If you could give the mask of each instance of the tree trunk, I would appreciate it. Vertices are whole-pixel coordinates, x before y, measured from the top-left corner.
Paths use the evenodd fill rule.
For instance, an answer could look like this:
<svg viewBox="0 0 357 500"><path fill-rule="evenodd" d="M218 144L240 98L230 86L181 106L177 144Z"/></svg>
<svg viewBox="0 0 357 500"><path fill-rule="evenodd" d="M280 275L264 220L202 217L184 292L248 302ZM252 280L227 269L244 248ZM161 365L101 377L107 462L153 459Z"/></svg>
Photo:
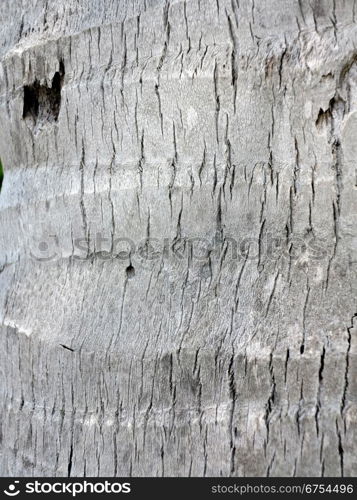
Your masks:
<svg viewBox="0 0 357 500"><path fill-rule="evenodd" d="M357 208L357 63L356 2L352 0L246 0L102 0L87 2L80 0L3 0L0 17L0 155L5 173L0 199L0 275L2 452L1 475L74 476L356 476L357 394L356 216Z"/></svg>

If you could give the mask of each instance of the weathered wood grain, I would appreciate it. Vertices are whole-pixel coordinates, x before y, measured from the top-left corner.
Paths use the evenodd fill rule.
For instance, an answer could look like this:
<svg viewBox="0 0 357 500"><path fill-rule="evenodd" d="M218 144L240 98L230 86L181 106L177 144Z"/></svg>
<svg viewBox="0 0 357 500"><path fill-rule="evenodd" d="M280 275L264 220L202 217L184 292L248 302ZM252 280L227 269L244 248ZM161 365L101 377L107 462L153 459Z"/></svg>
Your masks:
<svg viewBox="0 0 357 500"><path fill-rule="evenodd" d="M73 476L95 475L202 476L352 476L356 475L357 392L356 367L357 58L356 1L258 0L96 0L2 0L0 18L0 154L5 173L0 199L1 443L0 471L2 475Z"/></svg>

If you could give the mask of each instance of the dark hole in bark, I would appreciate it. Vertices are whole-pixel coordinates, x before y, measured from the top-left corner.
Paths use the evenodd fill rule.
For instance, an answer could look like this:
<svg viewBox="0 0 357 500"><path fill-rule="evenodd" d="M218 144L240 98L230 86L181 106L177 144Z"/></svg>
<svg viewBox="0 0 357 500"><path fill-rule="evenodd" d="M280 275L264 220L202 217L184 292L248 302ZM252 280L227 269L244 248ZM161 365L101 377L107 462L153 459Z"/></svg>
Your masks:
<svg viewBox="0 0 357 500"><path fill-rule="evenodd" d="M328 125L330 126L332 118L336 118L343 119L345 112L345 102L339 96L335 96L330 100L328 109L324 110L320 108L316 122L316 126L319 130L324 126Z"/></svg>
<svg viewBox="0 0 357 500"><path fill-rule="evenodd" d="M318 114L318 116L315 123L317 128L320 129L328 124L330 119L331 119L331 110L329 109L328 108L325 112L321 107Z"/></svg>
<svg viewBox="0 0 357 500"><path fill-rule="evenodd" d="M131 265L129 265L126 269L126 274L128 279L130 279L134 277L135 275L135 270L133 266Z"/></svg>
<svg viewBox="0 0 357 500"><path fill-rule="evenodd" d="M50 86L42 85L37 81L36 81L31 85L24 87L24 95L23 118L32 120L35 125L38 122L44 123L57 121L61 103L61 90L63 82L64 73L64 66L61 61L59 71L55 73Z"/></svg>

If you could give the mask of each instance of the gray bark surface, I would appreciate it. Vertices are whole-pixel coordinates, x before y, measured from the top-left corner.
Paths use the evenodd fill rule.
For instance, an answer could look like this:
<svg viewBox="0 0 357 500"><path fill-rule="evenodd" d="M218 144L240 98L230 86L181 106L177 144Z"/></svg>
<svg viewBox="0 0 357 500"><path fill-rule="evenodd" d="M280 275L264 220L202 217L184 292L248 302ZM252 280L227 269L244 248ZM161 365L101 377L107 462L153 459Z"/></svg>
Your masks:
<svg viewBox="0 0 357 500"><path fill-rule="evenodd" d="M2 0L0 16L0 155L5 173L0 199L1 475L74 476L356 476L357 364L356 246L357 242L357 57L356 2L352 0L186 0ZM126 258L106 258L118 248L117 238L127 238L136 245ZM270 252L270 238L280 238L281 250ZM244 251L235 256L233 240L245 243ZM201 255L187 240L200 237ZM209 249L201 238L215 242ZM150 255L164 243L166 250ZM107 240L99 247L98 233Z"/></svg>

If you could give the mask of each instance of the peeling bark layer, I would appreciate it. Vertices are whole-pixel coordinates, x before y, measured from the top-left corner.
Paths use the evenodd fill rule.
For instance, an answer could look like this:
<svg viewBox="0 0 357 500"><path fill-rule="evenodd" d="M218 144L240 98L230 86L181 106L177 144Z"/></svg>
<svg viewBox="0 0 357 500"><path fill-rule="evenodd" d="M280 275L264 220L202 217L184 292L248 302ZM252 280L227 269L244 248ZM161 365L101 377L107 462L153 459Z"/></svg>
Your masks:
<svg viewBox="0 0 357 500"><path fill-rule="evenodd" d="M2 1L0 32L0 156L6 172L0 198L1 440L1 475L74 476L142 475L155 476L356 476L357 389L356 368L357 55L356 8L355 1L121 0L37 0Z"/></svg>

